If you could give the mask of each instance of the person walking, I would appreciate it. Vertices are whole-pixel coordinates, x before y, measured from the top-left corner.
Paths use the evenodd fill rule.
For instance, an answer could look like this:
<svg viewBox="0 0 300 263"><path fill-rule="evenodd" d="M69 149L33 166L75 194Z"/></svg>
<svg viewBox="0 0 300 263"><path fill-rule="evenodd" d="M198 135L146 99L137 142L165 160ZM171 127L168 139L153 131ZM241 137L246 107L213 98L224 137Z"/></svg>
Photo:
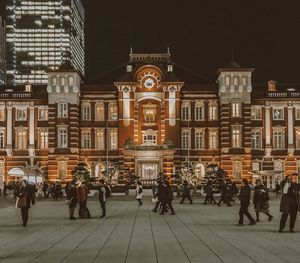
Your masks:
<svg viewBox="0 0 300 263"><path fill-rule="evenodd" d="M183 184L182 193L182 198L180 204L183 204L185 200L186 197L190 202L190 204L193 204L193 202L191 198L190 191L191 193L190 188L190 187L187 180L185 180Z"/></svg>
<svg viewBox="0 0 300 263"><path fill-rule="evenodd" d="M256 184L254 188L254 196L253 201L254 207L256 214L256 222L258 222L260 221L259 217L259 213L263 213L267 215L270 222L273 218L273 217L269 212L269 195L267 190L260 179L257 179L255 184Z"/></svg>
<svg viewBox="0 0 300 263"><path fill-rule="evenodd" d="M136 198L139 203L139 207L140 206L144 203L142 201L143 193L143 189L142 184L138 181L137 180L136 187Z"/></svg>
<svg viewBox="0 0 300 263"><path fill-rule="evenodd" d="M17 195L16 207L21 209L21 214L23 223L21 224L25 227L27 226L29 214L28 213L32 203L33 206L35 203L35 196L33 188L28 183L25 179L21 181L19 189Z"/></svg>
<svg viewBox="0 0 300 263"><path fill-rule="evenodd" d="M73 179L72 181L67 184L65 190L67 198L67 203L69 206L69 218L70 220L74 220L77 218L75 217L74 216L75 208L76 208L78 201L77 184L76 179Z"/></svg>
<svg viewBox="0 0 300 263"><path fill-rule="evenodd" d="M165 211L167 210L167 206L169 207L171 211L171 215L175 215L175 212L172 205L173 197L173 193L170 185L168 181L166 180L165 180L162 187L162 206L161 210L160 215L164 215Z"/></svg>
<svg viewBox="0 0 300 263"><path fill-rule="evenodd" d="M99 182L99 189L98 187L99 193L99 200L102 211L102 215L99 217L105 219L106 215L106 202L108 194L107 191L110 191L108 187L109 186L106 186L105 182L102 178Z"/></svg>
<svg viewBox="0 0 300 263"><path fill-rule="evenodd" d="M250 187L247 179L243 179L242 181L242 185L239 196L240 203L239 218L238 226L243 226L243 219L244 215L248 218L250 222L249 225L253 225L256 223L254 219L251 215L248 210L248 208L250 204L251 193L251 189Z"/></svg>
<svg viewBox="0 0 300 263"><path fill-rule="evenodd" d="M293 176L289 175L281 182L281 193L280 212L282 212L282 216L280 222L279 234L280 233L282 233L285 227L285 226L288 216L290 216L290 222L289 229L291 233L294 233L294 228L298 211L300 211L300 186L298 182L298 176L296 175Z"/></svg>

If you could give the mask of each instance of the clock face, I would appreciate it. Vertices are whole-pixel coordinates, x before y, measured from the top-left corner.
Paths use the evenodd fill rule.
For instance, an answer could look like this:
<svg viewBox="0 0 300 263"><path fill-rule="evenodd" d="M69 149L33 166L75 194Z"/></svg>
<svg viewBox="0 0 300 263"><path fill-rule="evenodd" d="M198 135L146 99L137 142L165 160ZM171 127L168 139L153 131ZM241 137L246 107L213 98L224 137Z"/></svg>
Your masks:
<svg viewBox="0 0 300 263"><path fill-rule="evenodd" d="M155 84L154 80L151 78L147 78L144 82L144 86L149 89L153 88Z"/></svg>

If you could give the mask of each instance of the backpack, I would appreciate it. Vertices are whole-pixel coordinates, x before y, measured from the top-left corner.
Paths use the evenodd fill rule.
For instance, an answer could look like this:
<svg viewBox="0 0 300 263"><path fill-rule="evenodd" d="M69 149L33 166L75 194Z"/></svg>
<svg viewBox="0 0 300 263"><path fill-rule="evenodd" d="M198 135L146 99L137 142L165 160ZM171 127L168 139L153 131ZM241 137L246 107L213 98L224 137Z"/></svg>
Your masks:
<svg viewBox="0 0 300 263"><path fill-rule="evenodd" d="M111 197L111 190L109 186L107 185L103 186L105 187L105 197L107 198Z"/></svg>
<svg viewBox="0 0 300 263"><path fill-rule="evenodd" d="M142 186L139 186L138 194L139 194L143 193L143 189Z"/></svg>

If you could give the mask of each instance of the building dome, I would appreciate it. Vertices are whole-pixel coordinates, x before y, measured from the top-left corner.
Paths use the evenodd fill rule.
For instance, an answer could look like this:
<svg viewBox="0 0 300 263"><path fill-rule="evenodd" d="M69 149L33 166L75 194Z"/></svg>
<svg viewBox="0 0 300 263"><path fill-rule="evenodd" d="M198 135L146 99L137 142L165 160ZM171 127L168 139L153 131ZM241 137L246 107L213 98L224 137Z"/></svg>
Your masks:
<svg viewBox="0 0 300 263"><path fill-rule="evenodd" d="M232 60L232 61L228 63L225 67L226 68L233 69L237 68L241 68L241 66L236 62Z"/></svg>

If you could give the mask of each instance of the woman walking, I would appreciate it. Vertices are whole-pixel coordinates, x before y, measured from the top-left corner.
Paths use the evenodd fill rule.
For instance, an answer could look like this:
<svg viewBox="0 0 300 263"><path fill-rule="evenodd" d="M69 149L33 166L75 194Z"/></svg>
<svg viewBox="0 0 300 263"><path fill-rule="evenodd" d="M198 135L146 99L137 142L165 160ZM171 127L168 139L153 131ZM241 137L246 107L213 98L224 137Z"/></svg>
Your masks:
<svg viewBox="0 0 300 263"><path fill-rule="evenodd" d="M263 213L267 215L270 222L273 218L273 217L269 212L269 195L267 190L260 179L257 179L255 184L257 185L254 188L254 200L253 198L254 207L256 214L256 222L258 222L260 221L259 217L259 213Z"/></svg>
<svg viewBox="0 0 300 263"><path fill-rule="evenodd" d="M31 204L34 205L35 203L35 197L34 192L32 188L28 183L26 180L22 180L17 195L17 201L16 206L21 209L21 212L23 224L21 224L25 227L27 226L28 218L28 212L31 206Z"/></svg>

